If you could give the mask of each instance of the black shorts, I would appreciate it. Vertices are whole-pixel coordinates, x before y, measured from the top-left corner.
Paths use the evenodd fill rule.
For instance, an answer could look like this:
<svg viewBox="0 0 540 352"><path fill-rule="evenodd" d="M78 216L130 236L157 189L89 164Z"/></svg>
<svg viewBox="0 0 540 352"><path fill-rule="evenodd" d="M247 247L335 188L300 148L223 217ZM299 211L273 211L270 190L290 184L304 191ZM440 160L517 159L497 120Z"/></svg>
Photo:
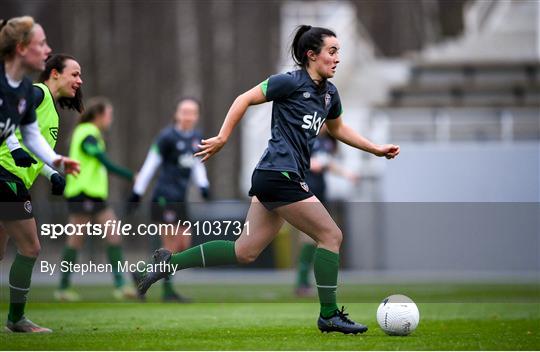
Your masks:
<svg viewBox="0 0 540 352"><path fill-rule="evenodd" d="M12 221L17 220L30 219L34 217L32 208L31 197L25 185L21 182L0 180L0 220Z"/></svg>
<svg viewBox="0 0 540 352"><path fill-rule="evenodd" d="M313 194L304 180L298 174L291 172L285 172L255 169L252 175L252 185L248 195L252 196L256 196L259 200L268 210L272 210L278 207L304 200L313 196Z"/></svg>
<svg viewBox="0 0 540 352"><path fill-rule="evenodd" d="M104 210L108 207L106 200L101 198L91 197L83 193L73 197L67 198L68 206L69 213L74 214L80 214L94 216Z"/></svg>
<svg viewBox="0 0 540 352"><path fill-rule="evenodd" d="M172 223L176 223L180 220L188 220L187 215L187 208L185 202L167 202L162 199L160 200L154 200L151 205L151 218L152 222L157 223L162 223L167 224Z"/></svg>

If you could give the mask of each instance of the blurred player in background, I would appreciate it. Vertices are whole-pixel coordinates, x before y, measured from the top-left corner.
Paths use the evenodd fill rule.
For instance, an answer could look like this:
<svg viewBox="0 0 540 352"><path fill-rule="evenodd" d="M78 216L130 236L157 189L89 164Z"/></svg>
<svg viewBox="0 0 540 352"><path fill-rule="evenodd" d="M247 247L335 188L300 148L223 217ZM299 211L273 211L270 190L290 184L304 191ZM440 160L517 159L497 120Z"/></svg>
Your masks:
<svg viewBox="0 0 540 352"><path fill-rule="evenodd" d="M68 208L70 213L69 222L75 225L79 224L94 223L103 224L117 220L115 213L107 204L108 192L108 171L113 173L129 181L133 181L134 176L131 171L116 165L107 157L105 144L102 134L110 129L113 119L113 105L105 98L97 97L89 100L77 126L73 133L70 148L70 157L81 162L81 172L76 178L68 176L64 195L68 202ZM114 287L113 296L118 300L136 297L136 292L133 287L125 283L122 273L117 271L117 263L123 261L120 235L114 235L109 232L106 236L107 246L107 257L113 268ZM61 260L70 263L76 263L77 255L84 243L85 236L81 235L68 236ZM54 293L57 300L64 301L75 301L80 299L79 294L70 288L70 271L62 272L59 289Z"/></svg>
<svg viewBox="0 0 540 352"><path fill-rule="evenodd" d="M357 174L348 170L340 165L335 159L335 155L337 152L337 143L336 139L329 135L325 126L323 126L318 136L314 141L311 153L310 164L310 168L306 175L305 180L311 191L323 205L327 205L326 184L325 176L328 171L340 176L353 183L357 182L359 178ZM312 286L310 282L310 276L317 244L308 235L301 233L299 237L301 245L297 267L297 279L295 287L295 294L299 297L313 296Z"/></svg>
<svg viewBox="0 0 540 352"><path fill-rule="evenodd" d="M45 33L42 27L34 21L32 17L26 16L0 21L0 146L20 125L20 133L25 146L40 159L51 167L64 168L65 172L76 174L79 170L79 164L73 160L57 155L41 134L36 119L32 82L24 76L33 72L39 72L45 70L45 61L51 50L47 43ZM31 198L23 180L7 169L0 166L0 219L7 234L13 241L17 249L17 253L11 267L9 276L10 300L6 330L11 332L38 333L51 331L32 322L24 316L25 307L30 286L33 267L41 249L32 209ZM25 167L32 165L32 158L19 148L13 150L13 162L16 166ZM2 160L10 156L3 155Z"/></svg>
<svg viewBox="0 0 540 352"><path fill-rule="evenodd" d="M301 69L285 74L275 75L237 97L229 110L218 136L201 141L201 151L195 154L205 161L221 150L249 106L273 100L271 139L253 174L250 193L252 200L246 219L249 224L236 241L211 241L173 255L167 249L159 249L154 255L154 263L178 265L179 269L239 263L251 263L274 238L285 221L312 237L317 244L314 262L314 270L320 303L318 327L322 332L363 333L368 327L351 321L343 309L338 309L336 296L339 261L339 251L342 239L342 233L325 208L309 189L305 181L305 175L309 167L312 142L316 137L325 121L329 132L333 137L358 149L391 159L399 155L399 147L391 144L378 145L371 142L343 123L341 103L337 89L327 80L333 77L339 61L339 43L334 32L328 29L303 25L299 27L295 35L291 50L295 61ZM139 286L143 293L153 283L171 274L170 267L161 265L153 272L149 272Z"/></svg>
<svg viewBox="0 0 540 352"><path fill-rule="evenodd" d="M186 204L188 188L191 178L198 187L204 200L209 198L209 184L205 167L199 159L193 156L201 141L201 133L195 129L200 113L200 104L195 98L184 98L179 101L174 117L174 124L165 128L161 132L152 146L139 173L128 205L133 208L139 203L156 171L160 170L158 179L154 189L152 199L151 218L154 223L175 224L179 221L187 220L188 216ZM173 228L159 228L164 232L160 234L161 246L172 252L179 252L191 247L191 237L183 235L184 230L180 229L175 236ZM186 298L174 291L170 276L164 280L162 297L164 301L186 301Z"/></svg>

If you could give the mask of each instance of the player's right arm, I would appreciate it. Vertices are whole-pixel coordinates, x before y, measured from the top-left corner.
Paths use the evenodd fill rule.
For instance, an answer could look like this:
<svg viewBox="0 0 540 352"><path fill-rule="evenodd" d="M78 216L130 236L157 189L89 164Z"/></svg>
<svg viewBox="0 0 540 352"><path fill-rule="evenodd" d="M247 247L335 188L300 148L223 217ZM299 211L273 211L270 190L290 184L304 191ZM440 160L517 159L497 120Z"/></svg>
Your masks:
<svg viewBox="0 0 540 352"><path fill-rule="evenodd" d="M150 149L144 162L142 167L137 175L137 177L133 189L133 194L138 196L140 200L140 198L145 192L147 188L155 173L160 166L162 162L162 158L159 152L158 146L155 143Z"/></svg>
<svg viewBox="0 0 540 352"><path fill-rule="evenodd" d="M200 156L202 157L201 161L204 162L222 149L232 132L244 115L249 106L263 103L267 101L259 85L258 85L238 96L231 106L226 116L223 124L218 135L208 139L203 139L199 145L200 151L194 154L196 156Z"/></svg>
<svg viewBox="0 0 540 352"><path fill-rule="evenodd" d="M217 136L202 141L198 148L202 149L194 156L201 156L203 162L207 160L216 153L224 146L232 132L244 115L248 107L252 105L256 105L271 101L285 98L291 94L297 87L297 83L291 74L277 74L272 76L260 84L256 86L237 97L231 106L227 114L221 129Z"/></svg>

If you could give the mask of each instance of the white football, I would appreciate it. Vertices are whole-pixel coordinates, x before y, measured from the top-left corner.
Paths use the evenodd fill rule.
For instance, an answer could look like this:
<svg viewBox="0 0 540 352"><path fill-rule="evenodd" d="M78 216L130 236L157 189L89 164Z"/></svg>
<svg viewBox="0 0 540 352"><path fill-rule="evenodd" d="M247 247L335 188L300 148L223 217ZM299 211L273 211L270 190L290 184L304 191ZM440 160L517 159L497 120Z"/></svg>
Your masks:
<svg viewBox="0 0 540 352"><path fill-rule="evenodd" d="M414 331L417 327L420 319L419 311L415 303L408 297L400 294L399 294L388 296L382 301L377 310L377 320L380 327L386 334L403 336L408 335Z"/></svg>

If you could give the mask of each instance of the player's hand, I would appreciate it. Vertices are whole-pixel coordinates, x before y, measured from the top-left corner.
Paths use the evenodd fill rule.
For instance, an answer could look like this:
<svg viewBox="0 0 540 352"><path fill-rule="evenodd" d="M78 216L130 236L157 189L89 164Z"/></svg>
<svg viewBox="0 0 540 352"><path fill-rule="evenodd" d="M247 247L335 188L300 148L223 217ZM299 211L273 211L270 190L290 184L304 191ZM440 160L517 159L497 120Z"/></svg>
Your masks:
<svg viewBox="0 0 540 352"><path fill-rule="evenodd" d="M79 174L80 170L80 166L79 162L76 161L71 159L64 156L61 156L53 162L54 167L65 174L70 174L75 176Z"/></svg>
<svg viewBox="0 0 540 352"><path fill-rule="evenodd" d="M63 195L66 184L65 178L61 175L58 173L53 173L50 178L51 186L51 193L54 195Z"/></svg>
<svg viewBox="0 0 540 352"><path fill-rule="evenodd" d="M21 148L18 148L11 151L11 154L16 166L25 168L29 167L33 164L36 164L37 162L33 157L28 154L25 150Z"/></svg>
<svg viewBox="0 0 540 352"><path fill-rule="evenodd" d="M203 139L199 145L200 151L193 155L197 157L202 157L201 162L205 162L207 160L222 149L226 142L221 136L217 136L207 139Z"/></svg>
<svg viewBox="0 0 540 352"><path fill-rule="evenodd" d="M134 192L132 192L132 193L128 199L127 204L126 210L127 214L131 214L132 213L137 209L139 205L141 200L141 196L138 194Z"/></svg>
<svg viewBox="0 0 540 352"><path fill-rule="evenodd" d="M397 145L390 144L386 144L384 145L380 145L377 152L374 154L380 157L384 156L388 159L392 159L396 157L400 152L400 147Z"/></svg>
<svg viewBox="0 0 540 352"><path fill-rule="evenodd" d="M200 190L202 198L206 201L208 201L210 198L210 192L209 187L200 187Z"/></svg>

